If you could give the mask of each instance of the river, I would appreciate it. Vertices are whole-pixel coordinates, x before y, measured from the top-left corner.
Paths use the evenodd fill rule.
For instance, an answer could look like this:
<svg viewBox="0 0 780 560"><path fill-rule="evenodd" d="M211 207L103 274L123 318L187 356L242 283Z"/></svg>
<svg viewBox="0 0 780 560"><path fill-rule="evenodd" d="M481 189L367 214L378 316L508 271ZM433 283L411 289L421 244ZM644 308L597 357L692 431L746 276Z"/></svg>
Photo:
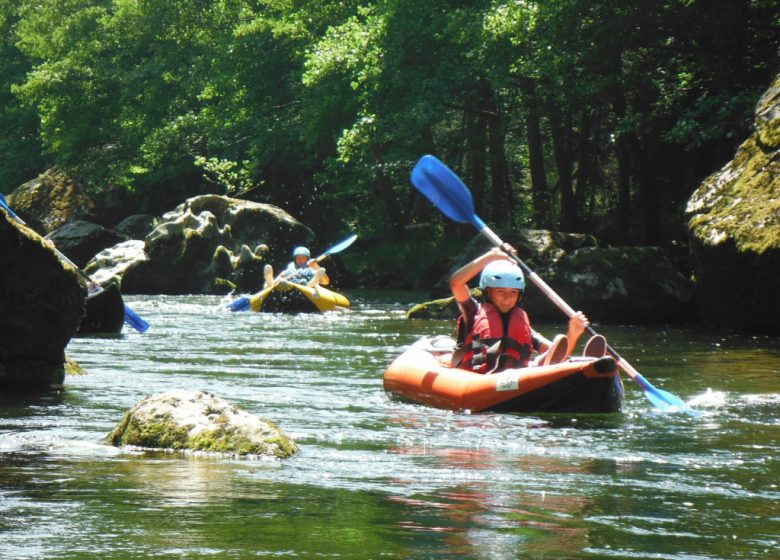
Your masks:
<svg viewBox="0 0 780 560"><path fill-rule="evenodd" d="M639 387L627 377L624 412L606 415L454 413L390 400L382 389L382 371L401 350L421 335L452 334L453 322L406 320L403 313L418 294L355 292L350 312L300 316L224 312L219 297L127 297L126 302L152 325L143 336L126 327L122 336L72 339L66 352L86 369L85 375L67 376L63 389L39 396L0 396L0 559L141 558L312 558L499 559L534 558L716 559L780 558L780 342L776 338L727 335L680 327L595 325L619 352L653 384L695 404L699 416L655 412ZM299 443L300 454L284 461L129 451L112 448L102 440L142 397L178 388L204 390L276 423ZM535 325L548 336L563 325Z"/></svg>

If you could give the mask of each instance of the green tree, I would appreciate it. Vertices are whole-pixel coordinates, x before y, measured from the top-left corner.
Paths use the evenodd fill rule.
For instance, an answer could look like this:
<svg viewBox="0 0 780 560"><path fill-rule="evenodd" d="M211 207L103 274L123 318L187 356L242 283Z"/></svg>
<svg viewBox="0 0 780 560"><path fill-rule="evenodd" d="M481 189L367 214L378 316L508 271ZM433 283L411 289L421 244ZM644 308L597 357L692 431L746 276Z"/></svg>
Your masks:
<svg viewBox="0 0 780 560"><path fill-rule="evenodd" d="M0 192L8 192L38 174L46 164L39 139L39 120L37 114L32 108L23 106L12 92L12 85L23 80L26 74L31 68L31 63L15 44L15 31L19 22L18 3L7 0L0 0L0 130L4 131L0 137Z"/></svg>

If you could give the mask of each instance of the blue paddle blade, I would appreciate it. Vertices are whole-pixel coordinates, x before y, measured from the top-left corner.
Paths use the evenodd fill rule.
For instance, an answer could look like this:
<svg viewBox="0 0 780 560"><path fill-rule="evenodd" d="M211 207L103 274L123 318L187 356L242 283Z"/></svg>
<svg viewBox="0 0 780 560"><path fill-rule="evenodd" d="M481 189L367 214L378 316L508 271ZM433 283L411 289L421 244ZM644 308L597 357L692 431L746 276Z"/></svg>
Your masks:
<svg viewBox="0 0 780 560"><path fill-rule="evenodd" d="M658 409L665 412L671 412L680 411L692 416L699 414L691 408L683 401L678 397L667 391L662 390L655 387L645 378L640 373L635 373L635 380L643 389L648 400Z"/></svg>
<svg viewBox="0 0 780 560"><path fill-rule="evenodd" d="M125 321L133 328L140 333L143 333L147 331L149 327L149 324L126 305L124 307L125 313L124 317Z"/></svg>
<svg viewBox="0 0 780 560"><path fill-rule="evenodd" d="M411 175L411 183L447 217L461 223L470 223L480 230L486 227L485 223L475 214L472 196L469 190L457 175L443 163L432 155L425 155L416 164Z"/></svg>
<svg viewBox="0 0 780 560"><path fill-rule="evenodd" d="M12 211L7 202L4 196L0 192L0 206L8 213L11 218L21 222L21 219Z"/></svg>
<svg viewBox="0 0 780 560"><path fill-rule="evenodd" d="M234 312L245 311L249 310L250 306L250 297L244 296L239 298L232 302L227 306L229 310Z"/></svg>
<svg viewBox="0 0 780 560"><path fill-rule="evenodd" d="M353 234L332 247L323 254L321 258L331 254L341 252L352 244L358 238L357 234Z"/></svg>

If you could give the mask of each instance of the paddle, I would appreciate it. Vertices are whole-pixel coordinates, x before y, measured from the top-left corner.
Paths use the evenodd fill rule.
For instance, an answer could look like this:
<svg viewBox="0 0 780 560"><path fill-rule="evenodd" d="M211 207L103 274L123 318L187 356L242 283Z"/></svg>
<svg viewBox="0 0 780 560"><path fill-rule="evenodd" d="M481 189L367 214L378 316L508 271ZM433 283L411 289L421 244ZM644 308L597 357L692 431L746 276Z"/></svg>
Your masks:
<svg viewBox="0 0 780 560"><path fill-rule="evenodd" d="M516 261L528 278L570 318L574 315L575 311L514 253L509 250L509 246L500 239L474 212L472 195L466 186L457 175L444 164L432 155L425 155L418 162L412 171L411 180L414 186L440 210L447 216L457 222L470 223L495 245L503 250ZM668 392L656 388L610 346L606 349L617 360L618 364L644 391L645 395L656 408L669 412L678 410L687 412L692 411L680 398ZM592 335L597 334L591 326L586 329Z"/></svg>
<svg viewBox="0 0 780 560"><path fill-rule="evenodd" d="M124 307L124 319L130 326L140 333L144 333L149 327L148 323L133 311L125 304ZM105 290L100 285L96 283L72 261L55 247L53 248L58 257L75 268L76 270L88 283L90 293L95 293ZM23 225L28 226L20 217L11 210L4 196L0 193L0 207L4 209L12 218Z"/></svg>
<svg viewBox="0 0 780 560"><path fill-rule="evenodd" d="M237 299L228 305L228 309L235 312L249 310L250 306L250 302L253 297L263 297L275 287L284 277L286 273L282 272L275 278L271 284L254 296L243 296ZM357 234L352 234L326 251L322 254L313 260L320 262L330 255L340 252L352 245L357 238Z"/></svg>

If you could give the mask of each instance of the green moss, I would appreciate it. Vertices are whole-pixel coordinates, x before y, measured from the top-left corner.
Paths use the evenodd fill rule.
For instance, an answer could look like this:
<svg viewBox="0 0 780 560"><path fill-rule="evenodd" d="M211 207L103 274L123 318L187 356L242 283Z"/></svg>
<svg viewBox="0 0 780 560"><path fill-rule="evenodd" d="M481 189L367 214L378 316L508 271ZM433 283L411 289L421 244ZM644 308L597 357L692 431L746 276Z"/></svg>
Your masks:
<svg viewBox="0 0 780 560"><path fill-rule="evenodd" d="M457 307L453 297L450 297L421 303L415 305L407 311L406 317L409 319L449 319L457 316Z"/></svg>
<svg viewBox="0 0 780 560"><path fill-rule="evenodd" d="M127 413L118 427L107 436L107 440L114 445L132 445L142 447L180 449L185 448L188 439L189 427L179 427L171 420L169 416L165 416L156 422L141 423L131 413Z"/></svg>
<svg viewBox="0 0 780 560"><path fill-rule="evenodd" d="M88 372L77 362L70 357L66 356L64 366L66 375L77 376L84 375Z"/></svg>
<svg viewBox="0 0 780 560"><path fill-rule="evenodd" d="M456 319L460 313L458 306L453 297L448 297L414 305L406 314L407 319ZM480 289L476 288L471 291L473 297L478 300L481 300L482 293Z"/></svg>
<svg viewBox="0 0 780 560"><path fill-rule="evenodd" d="M718 195L701 213L693 215L689 221L689 227L692 233L706 245L716 245L732 239L739 251L763 254L769 250L780 248L780 163L773 153L762 152L754 137L744 143L727 169L710 177L701 188L707 192L716 191ZM720 181L727 181L722 185L716 185Z"/></svg>
<svg viewBox="0 0 780 560"><path fill-rule="evenodd" d="M228 293L236 291L237 285L233 282L225 278L217 277L213 283L214 288L217 293Z"/></svg>
<svg viewBox="0 0 780 560"><path fill-rule="evenodd" d="M187 442L186 447L195 450L223 453L231 453L239 455L264 455L268 453L270 447L275 445L274 453L277 457L284 458L294 454L297 450L297 445L290 439L282 436L270 438L262 442L256 442L249 439L238 430L234 428L227 429L220 427L214 430L202 432L190 438Z"/></svg>
<svg viewBox="0 0 780 560"><path fill-rule="evenodd" d="M265 442L269 445L276 445L275 455L280 458L290 457L298 451L298 446L292 439L284 437L286 438L271 438Z"/></svg>

